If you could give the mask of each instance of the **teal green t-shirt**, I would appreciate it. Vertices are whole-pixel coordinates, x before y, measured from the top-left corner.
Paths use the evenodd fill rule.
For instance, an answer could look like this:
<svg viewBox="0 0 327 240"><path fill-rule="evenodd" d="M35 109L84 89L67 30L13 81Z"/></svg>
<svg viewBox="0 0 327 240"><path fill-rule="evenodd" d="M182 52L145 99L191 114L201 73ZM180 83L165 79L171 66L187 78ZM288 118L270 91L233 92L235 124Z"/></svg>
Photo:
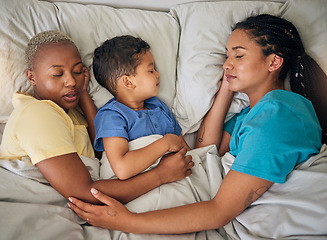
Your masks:
<svg viewBox="0 0 327 240"><path fill-rule="evenodd" d="M273 90L265 95L253 108L247 107L225 124L224 129L231 135L230 148L230 153L235 156L235 160L231 168L233 170L268 180L277 183L284 183L288 174L299 164L305 161L311 156L318 153L321 147L321 128L317 117L313 107L310 101L298 94L283 90Z"/></svg>

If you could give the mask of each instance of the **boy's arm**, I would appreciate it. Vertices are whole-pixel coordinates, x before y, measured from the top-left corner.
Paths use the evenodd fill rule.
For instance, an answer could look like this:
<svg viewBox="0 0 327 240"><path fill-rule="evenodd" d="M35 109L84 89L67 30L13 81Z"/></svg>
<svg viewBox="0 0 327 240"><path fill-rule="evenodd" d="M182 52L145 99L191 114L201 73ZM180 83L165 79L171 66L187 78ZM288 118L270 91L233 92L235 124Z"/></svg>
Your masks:
<svg viewBox="0 0 327 240"><path fill-rule="evenodd" d="M134 176L140 173L145 170L150 166L158 159L163 156L167 152L176 152L180 150L184 145L184 144L180 137L174 134L167 134L160 139L150 144L145 147L135 150L130 151L127 139L120 137L109 137L103 138L103 142L105 151L110 164L115 174L119 179L124 180Z"/></svg>

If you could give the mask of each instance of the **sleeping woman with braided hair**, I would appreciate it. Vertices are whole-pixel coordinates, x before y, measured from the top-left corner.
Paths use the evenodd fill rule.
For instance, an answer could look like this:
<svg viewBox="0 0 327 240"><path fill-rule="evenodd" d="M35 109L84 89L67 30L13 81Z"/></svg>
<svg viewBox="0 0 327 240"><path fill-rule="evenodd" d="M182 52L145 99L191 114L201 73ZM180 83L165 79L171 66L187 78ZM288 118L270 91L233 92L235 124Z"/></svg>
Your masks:
<svg viewBox="0 0 327 240"><path fill-rule="evenodd" d="M236 158L223 180L216 195L212 200L195 203L173 208L142 213L131 213L118 202L95 189L91 190L93 196L104 203L104 206L91 206L75 198L70 198L70 205L78 215L93 225L102 227L136 233L178 234L220 228L224 226L240 214L270 188L274 183L281 184L286 183L288 174L297 166L319 152L322 145L322 130L320 122L326 131L326 105L318 105L324 102L322 93L326 92L326 85L320 85L318 81L327 83L326 76L314 60L305 53L303 45L296 29L293 24L281 18L269 15L259 15L237 23L229 38L226 48L227 52L227 57L223 67L225 72L220 89L216 95L214 103L204 119L198 133L196 147L216 144L220 157L228 152ZM224 120L235 91L247 93L251 104L224 125ZM290 82L293 92L284 90L284 81L290 71Z"/></svg>

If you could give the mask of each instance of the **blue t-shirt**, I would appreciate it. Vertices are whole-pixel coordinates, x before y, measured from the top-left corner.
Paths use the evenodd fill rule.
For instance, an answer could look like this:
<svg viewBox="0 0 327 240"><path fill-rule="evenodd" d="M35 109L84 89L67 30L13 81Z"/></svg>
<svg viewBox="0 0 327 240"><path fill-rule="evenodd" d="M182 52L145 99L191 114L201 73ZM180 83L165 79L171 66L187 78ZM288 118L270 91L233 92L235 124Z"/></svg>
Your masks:
<svg viewBox="0 0 327 240"><path fill-rule="evenodd" d="M109 137L121 137L126 138L129 142L140 137L156 134L162 135L169 134L175 134L179 136L182 130L168 107L156 97L152 97L144 101L144 106L149 109L143 110L135 111L113 98L98 110L94 121L96 138L95 136L94 148L98 151L104 151L103 141L102 138Z"/></svg>
<svg viewBox="0 0 327 240"><path fill-rule="evenodd" d="M283 90L273 90L265 95L253 108L247 107L225 124L224 129L231 135L230 148L230 152L235 158L234 162L231 169L237 171L278 183L284 183L288 174L293 170L295 166L307 160L310 156L318 153L321 147L321 128L317 117L313 107L310 101L298 94Z"/></svg>

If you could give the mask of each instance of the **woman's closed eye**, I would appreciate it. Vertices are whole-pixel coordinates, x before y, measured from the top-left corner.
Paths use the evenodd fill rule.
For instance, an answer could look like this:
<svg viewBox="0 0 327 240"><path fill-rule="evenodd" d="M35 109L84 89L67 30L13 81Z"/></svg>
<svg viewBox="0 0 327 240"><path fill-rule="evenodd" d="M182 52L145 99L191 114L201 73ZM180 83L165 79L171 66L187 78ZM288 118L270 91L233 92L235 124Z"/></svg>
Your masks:
<svg viewBox="0 0 327 240"><path fill-rule="evenodd" d="M52 74L52 76L58 78L63 76L63 74L61 73L57 73L59 74Z"/></svg>

